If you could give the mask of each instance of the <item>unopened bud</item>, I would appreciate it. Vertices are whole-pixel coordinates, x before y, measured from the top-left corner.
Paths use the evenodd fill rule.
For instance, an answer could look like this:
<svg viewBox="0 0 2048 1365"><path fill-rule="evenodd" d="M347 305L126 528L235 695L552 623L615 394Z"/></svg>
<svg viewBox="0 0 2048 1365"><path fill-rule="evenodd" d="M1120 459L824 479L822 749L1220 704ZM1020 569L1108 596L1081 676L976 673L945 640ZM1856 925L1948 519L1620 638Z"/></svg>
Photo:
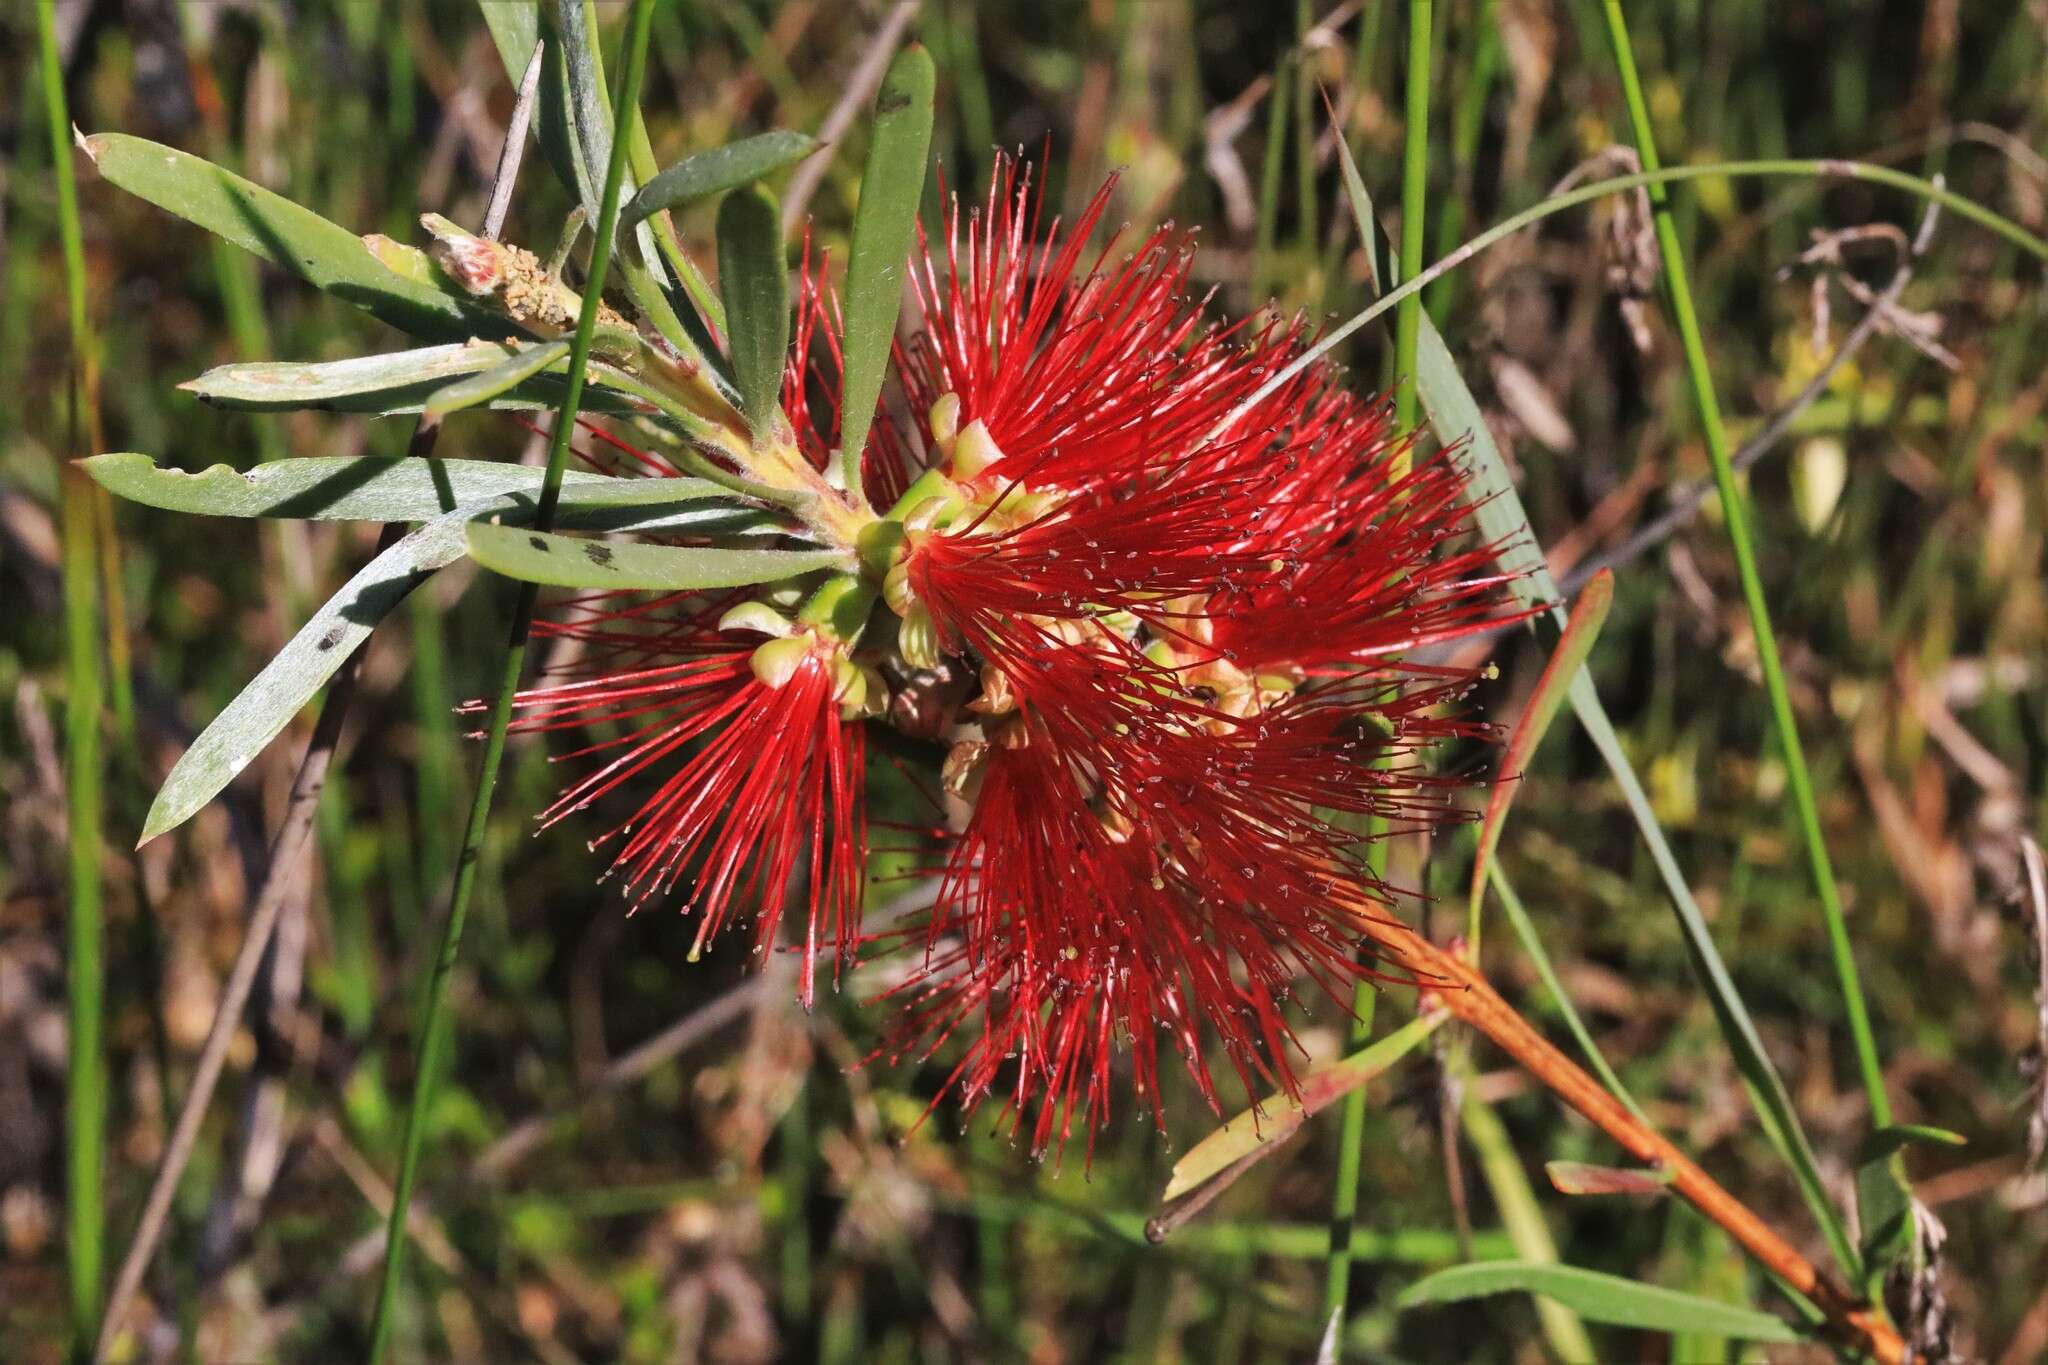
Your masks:
<svg viewBox="0 0 2048 1365"><path fill-rule="evenodd" d="M422 215L421 224L436 238L432 254L446 273L473 296L490 296L504 284L509 266L508 249L496 242L470 233L440 214Z"/></svg>
<svg viewBox="0 0 2048 1365"><path fill-rule="evenodd" d="M959 432L954 440L951 462L951 472L954 479L964 481L973 479L1003 458L1004 454L981 419L977 419Z"/></svg>
<svg viewBox="0 0 2048 1365"><path fill-rule="evenodd" d="M752 670L759 681L770 688L781 688L789 683L810 656L814 643L811 637L804 635L772 640L755 649L750 660Z"/></svg>
<svg viewBox="0 0 2048 1365"><path fill-rule="evenodd" d="M956 392L947 392L939 397L931 406L928 416L929 429L934 441L941 453L950 454L954 442L959 432L960 399Z"/></svg>
<svg viewBox="0 0 2048 1365"><path fill-rule="evenodd" d="M763 601L750 601L734 607L719 618L718 627L719 631L746 631L758 633L777 639L789 638L795 631L794 623Z"/></svg>
<svg viewBox="0 0 2048 1365"><path fill-rule="evenodd" d="M987 716L1000 716L1014 712L1017 707L1016 697L1007 674L992 664L984 664L981 671L982 690L980 696L969 705L969 710Z"/></svg>

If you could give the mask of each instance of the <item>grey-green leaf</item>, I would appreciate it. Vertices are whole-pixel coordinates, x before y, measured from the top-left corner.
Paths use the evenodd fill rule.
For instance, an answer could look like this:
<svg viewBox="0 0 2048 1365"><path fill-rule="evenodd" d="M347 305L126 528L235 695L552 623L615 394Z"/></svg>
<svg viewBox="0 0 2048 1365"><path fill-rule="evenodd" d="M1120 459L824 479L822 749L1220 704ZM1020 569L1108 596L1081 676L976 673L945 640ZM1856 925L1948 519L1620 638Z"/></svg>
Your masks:
<svg viewBox="0 0 2048 1365"><path fill-rule="evenodd" d="M788 130L776 130L692 154L650 180L621 212L620 227L626 230L658 212L676 209L752 183L811 155L820 145L808 135Z"/></svg>
<svg viewBox="0 0 2048 1365"><path fill-rule="evenodd" d="M149 506L199 515L422 522L451 511L523 521L536 507L543 476L540 468L494 462L403 457L307 457L269 462L241 472L220 464L195 473L156 466L146 455L117 452L80 461L94 479L116 495ZM558 509L559 522L570 529L687 531L693 534L786 533L787 524L759 508L737 502L726 487L697 478L623 478L565 470Z"/></svg>
<svg viewBox="0 0 2048 1365"><path fill-rule="evenodd" d="M306 457L272 461L241 472L221 463L195 473L158 466L148 455L112 452L79 461L94 479L118 497L163 509L210 516L392 521L426 520L498 495L538 491L543 471L526 466L485 461L399 457ZM585 471L567 471L564 488L626 482ZM715 494L724 492L712 484L701 484Z"/></svg>
<svg viewBox="0 0 2048 1365"><path fill-rule="evenodd" d="M743 409L757 442L765 440L772 431L778 410L790 329L788 285L777 202L764 188L746 186L730 192L720 206L717 222L719 284L728 322L729 351Z"/></svg>
<svg viewBox="0 0 2048 1365"><path fill-rule="evenodd" d="M1589 1321L1670 1333L1698 1333L1763 1342L1796 1342L1806 1339L1788 1323L1761 1311L1576 1267L1524 1261L1477 1262L1436 1272L1410 1286L1397 1300L1402 1308L1462 1301L1505 1292L1541 1293L1570 1308Z"/></svg>
<svg viewBox="0 0 2048 1365"><path fill-rule="evenodd" d="M210 403L245 410L317 409L378 412L407 403L417 403L452 380L487 370L507 359L507 347L499 343L475 341L322 362L240 362L216 367L179 386Z"/></svg>
<svg viewBox="0 0 2048 1365"><path fill-rule="evenodd" d="M522 348L488 369L436 389L425 401L423 411L430 416L439 417L490 402L544 371L564 366L572 345L565 339Z"/></svg>
<svg viewBox="0 0 2048 1365"><path fill-rule="evenodd" d="M853 227L845 287L841 419L841 436L846 488L859 491L861 457L879 400L899 313L906 265L913 243L918 208L924 188L933 117L935 70L931 55L914 43L894 58L881 86Z"/></svg>
<svg viewBox="0 0 2048 1365"><path fill-rule="evenodd" d="M142 835L143 843L181 824L205 805L287 726L290 720L373 630L378 621L430 574L463 556L463 515L455 512L421 526L377 556L335 594L211 723L177 761L149 809Z"/></svg>
<svg viewBox="0 0 2048 1365"><path fill-rule="evenodd" d="M477 306L452 283L444 290L398 275L378 260L356 234L293 202L201 158L152 141L121 134L100 134L81 139L81 147L108 181L294 273L323 290L407 332L430 340L509 336L519 331L508 319Z"/></svg>
<svg viewBox="0 0 2048 1365"><path fill-rule="evenodd" d="M477 562L501 574L527 582L574 588L677 591L732 587L777 581L824 569L851 567L847 554L836 550L773 550L714 547L679 547L584 539L478 522L468 527L469 553Z"/></svg>

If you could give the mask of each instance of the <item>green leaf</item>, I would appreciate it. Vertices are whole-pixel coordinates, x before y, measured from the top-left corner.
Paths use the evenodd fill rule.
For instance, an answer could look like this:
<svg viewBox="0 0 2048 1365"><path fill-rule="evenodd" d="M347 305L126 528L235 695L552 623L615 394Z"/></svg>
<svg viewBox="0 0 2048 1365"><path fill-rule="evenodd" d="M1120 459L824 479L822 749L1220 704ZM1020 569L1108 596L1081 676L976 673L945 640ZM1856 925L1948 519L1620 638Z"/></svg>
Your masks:
<svg viewBox="0 0 2048 1365"><path fill-rule="evenodd" d="M1469 923L1476 929L1488 871L1510 808L1530 760L1564 700L1569 682L1582 669L1612 603L1613 575L1604 570L1588 582L1573 610L1502 755L1498 777L1490 790L1487 809L1480 830L1469 893Z"/></svg>
<svg viewBox="0 0 2048 1365"><path fill-rule="evenodd" d="M1438 1271L1410 1286L1397 1300L1401 1308L1456 1302L1507 1292L1542 1294L1572 1309L1589 1321L1669 1333L1705 1332L1726 1337L1765 1342L1796 1342L1806 1339L1790 1325L1769 1313L1576 1267L1520 1261L1474 1263Z"/></svg>
<svg viewBox="0 0 2048 1365"><path fill-rule="evenodd" d="M743 408L757 443L766 440L772 431L778 411L790 329L790 304L778 206L773 196L758 187L744 187L728 194L719 209L717 224L719 283L728 321L729 350Z"/></svg>
<svg viewBox="0 0 2048 1365"><path fill-rule="evenodd" d="M509 347L495 342L473 341L323 362L242 362L215 367L178 386L209 403L244 410L319 409L358 412L382 412L396 405L420 401L453 379L486 370L506 360Z"/></svg>
<svg viewBox="0 0 2048 1365"><path fill-rule="evenodd" d="M216 367L179 386L211 405L246 411L314 410L369 413L384 416L421 411L427 399L455 379L485 372L519 353L503 342L473 342L323 362L242 362ZM621 371L593 363L585 407L615 415L636 415L645 411L649 402L632 394L638 383ZM563 374L540 373L488 402L496 410L550 408L558 406Z"/></svg>
<svg viewBox="0 0 2048 1365"><path fill-rule="evenodd" d="M522 348L487 370L436 389L425 401L422 411L429 416L438 417L487 403L544 371L564 365L572 345L566 339Z"/></svg>
<svg viewBox="0 0 2048 1365"><path fill-rule="evenodd" d="M1863 1238L1859 1249L1867 1275L1880 1276L1905 1256L1912 1247L1912 1196L1894 1155L1863 1163L1856 1170L1857 1215Z"/></svg>
<svg viewBox="0 0 2048 1365"><path fill-rule="evenodd" d="M516 524L533 516L541 471L520 466L486 466L530 475L532 489L470 503L431 519L381 554L346 583L211 723L177 761L154 801L144 826L143 843L182 823L199 810L276 737L395 605L432 573L462 557L467 545L466 527L471 518L491 516ZM556 524L577 529L731 535L757 529L782 530L763 514L716 500L727 491L705 481L612 479L571 473L565 476ZM724 551L728 554L805 558L805 551ZM262 466L263 473L315 461L296 459ZM392 463L419 466L459 463L402 459ZM179 477L202 483L216 473ZM521 534L509 525L487 529Z"/></svg>
<svg viewBox="0 0 2048 1365"><path fill-rule="evenodd" d="M787 130L776 130L695 153L651 179L621 212L620 229L627 230L655 213L672 210L748 185L813 154L820 146L811 136Z"/></svg>
<svg viewBox="0 0 2048 1365"><path fill-rule="evenodd" d="M924 187L933 118L935 71L931 55L914 43L894 58L881 86L852 232L845 287L841 419L842 459L847 489L859 491L861 457L879 400L899 313L906 266L913 243L917 214Z"/></svg>
<svg viewBox="0 0 2048 1365"><path fill-rule="evenodd" d="M214 516L390 521L427 520L471 503L509 493L539 491L541 469L486 461L392 457L306 457L272 461L241 472L221 463L195 473L158 466L148 455L123 452L90 457L79 462L106 490L124 499L167 510ZM565 488L625 481L579 471L565 473ZM705 482L712 495L724 492Z"/></svg>
<svg viewBox="0 0 2048 1365"><path fill-rule="evenodd" d="M500 462L411 457L306 457L268 462L242 472L221 464L193 473L157 466L146 454L111 453L79 461L96 481L121 498L161 509L210 516L422 522L459 509L474 515L519 515L536 504L544 470ZM760 520L754 509L736 508L729 490L706 480L690 478L616 478L584 471L565 471L561 495L562 513L580 527L616 525L694 508L698 515L669 524L671 529L713 524L722 532L735 515Z"/></svg>
<svg viewBox="0 0 2048 1365"><path fill-rule="evenodd" d="M81 146L108 181L294 273L319 288L407 332L428 339L517 336L519 330L508 319L474 304L451 282L442 289L401 276L386 267L354 233L293 202L205 160L165 145L122 134L100 134L81 139Z"/></svg>
<svg viewBox="0 0 2048 1365"><path fill-rule="evenodd" d="M1574 712L1606 762L1672 900L1692 967L1704 986L1718 1023L1770 1141L1790 1166L1804 1198L1846 1274L1861 1279L1857 1255L1819 1173L1818 1164L1784 1084L1770 1060L1624 747L1605 712L1589 672L1582 665L1570 678L1567 695ZM1489 544L1515 598L1525 606L1544 606L1560 628L1567 624L1557 589L1512 478L1475 399L1425 309L1420 318L1417 358L1417 393L1440 442L1464 442L1474 523ZM1371 260L1377 231L1368 195L1345 138L1335 140L1354 221Z"/></svg>
<svg viewBox="0 0 2048 1365"><path fill-rule="evenodd" d="M837 550L793 550L666 546L583 539L479 522L468 526L468 552L478 563L508 577L551 586L600 589L678 591L742 586L777 581L824 569L850 569L849 555Z"/></svg>
<svg viewBox="0 0 2048 1365"><path fill-rule="evenodd" d="M502 61L513 81L517 82L523 74L540 37L538 6L531 0L478 0L478 6Z"/></svg>
<svg viewBox="0 0 2048 1365"><path fill-rule="evenodd" d="M1918 1142L1953 1148L1965 1147L1969 1140L1960 1133L1931 1125L1897 1124L1878 1129L1871 1133L1858 1148L1857 1160L1859 1165L1884 1160L1910 1144Z"/></svg>
<svg viewBox="0 0 2048 1365"><path fill-rule="evenodd" d="M372 631L379 620L432 573L460 558L464 551L463 514L451 513L421 526L377 556L326 602L227 707L219 713L174 765L148 812L140 842L145 842L181 824L204 806L275 738Z"/></svg>

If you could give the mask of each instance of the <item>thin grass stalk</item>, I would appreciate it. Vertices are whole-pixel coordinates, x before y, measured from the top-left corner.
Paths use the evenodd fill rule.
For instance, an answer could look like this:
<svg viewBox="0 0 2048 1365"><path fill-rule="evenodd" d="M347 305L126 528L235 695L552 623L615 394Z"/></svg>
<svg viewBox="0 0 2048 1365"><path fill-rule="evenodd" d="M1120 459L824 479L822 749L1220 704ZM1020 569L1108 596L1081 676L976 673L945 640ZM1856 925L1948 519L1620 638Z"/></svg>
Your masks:
<svg viewBox="0 0 2048 1365"><path fill-rule="evenodd" d="M1402 213L1403 229L1399 274L1404 280L1421 270L1426 209L1432 0L1410 0ZM1341 1361L1344 1350L1343 1318L1347 1310L1366 1112L1366 1089L1362 1087L1345 1096L1340 1121L1338 1166L1333 1196L1322 1320L1326 1330L1334 1323L1330 1354ZM1422 298L1418 292L1404 300L1396 317L1397 429L1406 431L1414 425L1416 401L1414 374ZM1347 1052L1356 1052L1369 1041L1377 997L1376 988L1363 978L1355 986ZM1385 874L1386 850L1383 836L1369 845L1368 863L1375 876Z"/></svg>
<svg viewBox="0 0 2048 1365"><path fill-rule="evenodd" d="M1731 461L1730 449L1666 188L1660 182L1649 189L1667 291L1685 355L1688 377L1711 462L1726 526L1753 632L1777 737L1822 912L1831 954L1874 1127L1888 1126L1892 1119L1883 1073L1806 762L1758 567L1745 504ZM1659 158L1620 0L1605 0L1603 9L1622 84L1636 146L1646 173L1659 170Z"/></svg>
<svg viewBox="0 0 2048 1365"><path fill-rule="evenodd" d="M1321 334L1316 342L1267 379L1216 424L1213 433L1227 431L1272 394L1368 324L1491 247L1546 218L1611 194L1705 178L1785 177L1817 180L1844 179L1884 185L1904 191L1970 220L2039 259L2048 262L2048 242L2007 217L1964 196L1916 176L1865 162L1828 158L1795 159L1777 158L1690 164L1608 178L1548 198L1505 219L1461 245L1412 278L1404 281L1340 324Z"/></svg>
<svg viewBox="0 0 2048 1365"><path fill-rule="evenodd" d="M66 1255L73 1354L87 1350L97 1322L103 1277L104 1239L103 1161L106 1090L103 1049L104 991L103 955L101 737L103 682L100 648L98 524L90 481L68 460L61 471L61 551L66 662L67 923L68 1077L66 1097ZM70 127L52 0L37 0L39 70L56 187L71 349L67 371L67 456L79 446L84 404L92 401L93 340L87 310L82 236L71 156Z"/></svg>
<svg viewBox="0 0 2048 1365"><path fill-rule="evenodd" d="M416 1053L414 1082L387 1228L383 1274L373 1321L369 1361L376 1365L388 1352L407 1241L407 1217L423 1144L427 1112L434 1101L441 1060L452 1031L447 996L476 879L514 700L521 679L538 593L537 585L521 584L515 605L505 658L489 720L479 774L456 871L448 915L427 991ZM626 41L626 70L617 95L609 160L582 306L569 357L564 395L554 426L533 524L541 532L552 528L576 416L580 406L616 224L629 147L632 112L636 110L646 65L654 0L635 0Z"/></svg>
<svg viewBox="0 0 2048 1365"><path fill-rule="evenodd" d="M1414 279L1424 265L1429 118L1433 44L1432 0L1410 0L1405 100L1400 273L1403 280ZM1406 432L1415 427L1418 407L1415 370L1422 304L1419 291L1401 300L1396 313L1396 430ZM1397 480L1406 474L1406 456L1402 457L1389 476Z"/></svg>
<svg viewBox="0 0 2048 1365"><path fill-rule="evenodd" d="M1290 108L1289 93L1296 63L1291 53L1281 57L1275 66L1268 101L1267 138L1258 194L1253 259L1250 275L1252 295L1255 305L1262 305L1270 294L1274 277L1274 260L1283 165Z"/></svg>

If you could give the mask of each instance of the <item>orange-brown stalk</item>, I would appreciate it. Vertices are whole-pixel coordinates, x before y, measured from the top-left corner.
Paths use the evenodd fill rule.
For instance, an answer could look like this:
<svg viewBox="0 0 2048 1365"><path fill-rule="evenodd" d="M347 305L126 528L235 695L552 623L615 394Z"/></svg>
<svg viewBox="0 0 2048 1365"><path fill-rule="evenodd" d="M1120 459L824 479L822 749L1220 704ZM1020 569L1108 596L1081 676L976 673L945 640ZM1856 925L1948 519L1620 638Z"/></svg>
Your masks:
<svg viewBox="0 0 2048 1365"><path fill-rule="evenodd" d="M1829 1334L1840 1343L1863 1352L1882 1365L1902 1365L1906 1358L1904 1342L1879 1309L1855 1296L1804 1256L1672 1143L1639 1121L1591 1076L1567 1058L1509 1005L1471 964L1391 920L1374 919L1371 933L1381 946L1398 955L1416 975L1420 988L1507 1052L1535 1078L1639 1160L1669 1172L1671 1188L1730 1235L1763 1266L1810 1301L1826 1316Z"/></svg>

